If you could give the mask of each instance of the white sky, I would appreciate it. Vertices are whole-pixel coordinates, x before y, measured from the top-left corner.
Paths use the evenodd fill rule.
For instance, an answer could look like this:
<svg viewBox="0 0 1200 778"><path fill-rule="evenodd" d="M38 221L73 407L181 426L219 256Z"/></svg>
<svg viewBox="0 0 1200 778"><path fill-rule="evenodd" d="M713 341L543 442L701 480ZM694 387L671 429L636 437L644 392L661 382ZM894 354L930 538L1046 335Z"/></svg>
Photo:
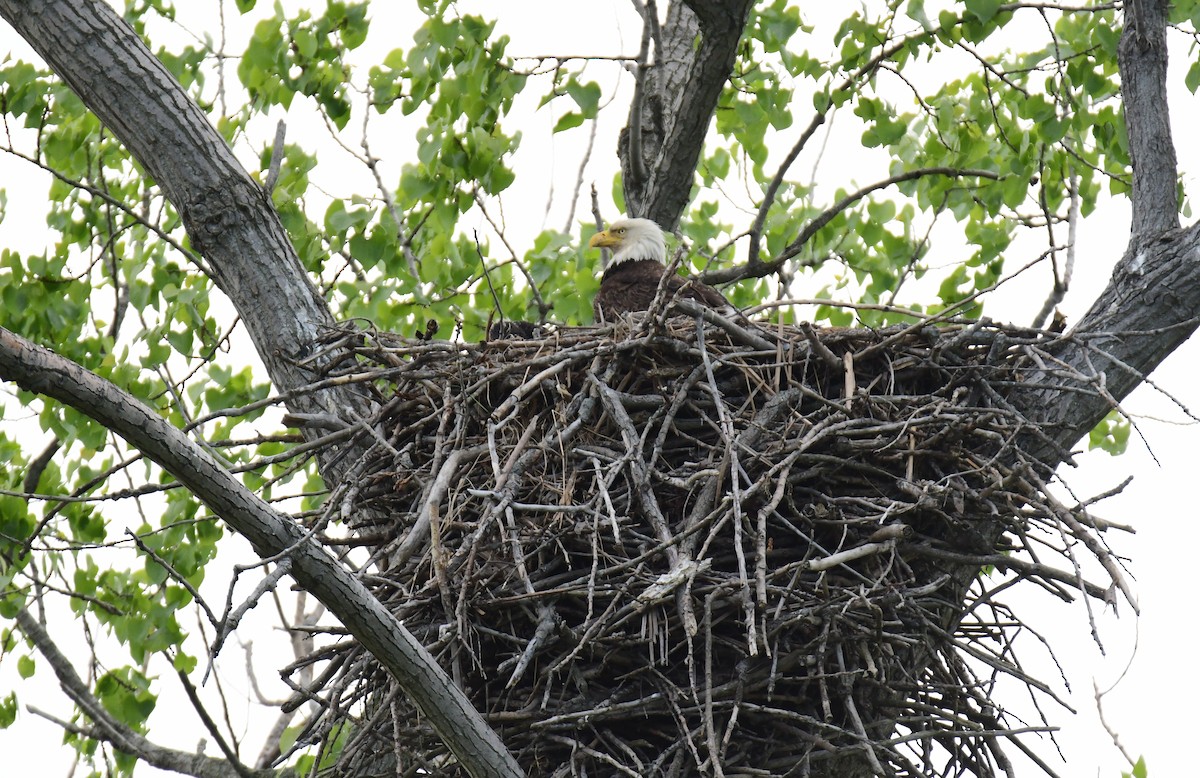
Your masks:
<svg viewBox="0 0 1200 778"><path fill-rule="evenodd" d="M1188 630L1193 553L1185 527L1198 517L1189 481L1198 432L1169 401L1144 385L1127 401L1154 453L1135 439L1123 457L1083 453L1078 469L1064 474L1076 494L1086 497L1109 489L1130 474L1135 478L1125 492L1096 507L1097 515L1136 527L1137 536L1109 540L1128 559L1143 614L1136 619L1122 602L1119 618L1107 612L1099 620L1106 655L1092 641L1084 604L1062 605L1034 587L1019 587L1007 597L1054 648L1070 686L1069 701L1080 713L1075 717L1046 704L1067 764L1062 766L1048 745L1036 749L1064 776L1117 776L1126 765L1097 721L1092 683L1105 690L1121 679L1104 703L1106 717L1131 755L1146 755L1152 777L1195 774L1194 748L1179 734L1191 724L1193 701L1200 696L1200 680L1191 669L1196 651ZM532 92L505 126L523 131L522 147L514 159L519 181L506 195L504 213L518 252L545 226L562 228L588 128L554 137L549 131L562 106L533 111L539 93ZM510 3L499 6L477 0L460 4L462 11L500 15L499 31L512 35L511 54L633 54L637 50L638 22L629 2ZM1071 322L1077 321L1106 282L1128 239L1128 211L1123 203L1103 206L1081 226L1075 281L1062 308ZM45 176L0 154L0 185L9 192L8 217L0 226L0 247L30 249L44 214ZM0 752L16 756L17 775L65 775L72 756L56 727L23 711L15 727L0 733ZM858 132L838 118L829 129L829 145L819 170L831 189L880 179L878 161L857 149ZM630 78L624 76L612 110L604 112L584 184L597 183L607 217L613 214L607 197L616 165L614 137L624 122ZM1200 343L1190 342L1171 356L1152 378L1187 407L1200 410ZM239 702L245 684L239 649L229 646L221 661L233 718L248 729L246 754L254 755L271 711ZM1044 269L999 290L987 305L990 316L1027 324L1049 289ZM1200 169L1200 155L1187 130L1198 123L1197 100L1180 87L1172 91L1173 124L1185 185L1193 192ZM190 748L205 735L184 704L167 695L152 720L151 738L179 748ZM377 2L364 58L410 42L413 18L401 4ZM328 149L314 178L336 196L370 190L370 180ZM42 662L33 685L18 685L21 700L65 716L69 710ZM280 638L269 631L270 614L259 612L258 633L241 632L259 643L256 660L267 683L274 677L275 657L263 645ZM395 148L373 150L385 158L384 180L396 181L412 132L402 127L388 134ZM295 108L287 116L290 137L327 145L323 129ZM245 163L255 165L258 144L269 142L278 114L257 122L254 149L244 145L237 151ZM1181 36L1172 37L1174 84L1181 84L1190 54ZM28 58L27 49L6 25L0 25L0 52ZM593 66L587 72L609 92L618 79L615 67ZM225 552L231 561L250 561L245 544L235 540ZM807 117L777 139L781 154L789 148ZM1052 683L1058 671L1046 663L1025 668ZM11 688L13 661L0 668L0 688ZM1038 772L1009 749L1021 776ZM487 231L483 219L469 214L462 227ZM230 3L231 36L246 38ZM1010 270L1028 260L1017 245L1009 258ZM214 584L228 566L223 557L210 572ZM1030 661L1040 653L1031 639L1025 643ZM1021 709L1019 693L999 700ZM556 193L547 216L543 213L551 185ZM187 10L211 16L208 3ZM143 765L138 775L159 774Z"/></svg>

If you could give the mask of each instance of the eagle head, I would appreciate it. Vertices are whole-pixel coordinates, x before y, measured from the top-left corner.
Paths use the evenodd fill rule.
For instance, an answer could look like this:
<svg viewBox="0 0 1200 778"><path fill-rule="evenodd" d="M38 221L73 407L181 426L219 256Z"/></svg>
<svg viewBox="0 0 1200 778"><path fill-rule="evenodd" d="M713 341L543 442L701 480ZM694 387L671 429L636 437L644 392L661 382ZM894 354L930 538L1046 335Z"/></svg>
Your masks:
<svg viewBox="0 0 1200 778"><path fill-rule="evenodd" d="M615 221L609 228L594 235L589 242L590 248L611 248L614 253L609 267L631 260L652 260L665 265L666 253L665 242L662 230L655 222L641 217Z"/></svg>

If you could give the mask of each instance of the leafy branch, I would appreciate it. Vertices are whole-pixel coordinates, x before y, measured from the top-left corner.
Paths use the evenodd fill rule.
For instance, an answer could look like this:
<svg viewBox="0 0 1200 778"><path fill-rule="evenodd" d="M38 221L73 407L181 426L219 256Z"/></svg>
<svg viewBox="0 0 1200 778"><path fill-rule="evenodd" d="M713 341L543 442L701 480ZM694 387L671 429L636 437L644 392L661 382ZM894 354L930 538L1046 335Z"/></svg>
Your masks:
<svg viewBox="0 0 1200 778"><path fill-rule="evenodd" d="M801 230L797 236L780 254L768 261L752 260L744 264L706 272L701 277L707 283L726 283L746 278L762 278L778 272L789 260L798 255L813 236L839 214L874 192L898 184L930 176L957 178L971 177L999 180L1000 176L992 171L973 169L959 169L947 167L930 167L907 171L869 185L847 195L808 222Z"/></svg>

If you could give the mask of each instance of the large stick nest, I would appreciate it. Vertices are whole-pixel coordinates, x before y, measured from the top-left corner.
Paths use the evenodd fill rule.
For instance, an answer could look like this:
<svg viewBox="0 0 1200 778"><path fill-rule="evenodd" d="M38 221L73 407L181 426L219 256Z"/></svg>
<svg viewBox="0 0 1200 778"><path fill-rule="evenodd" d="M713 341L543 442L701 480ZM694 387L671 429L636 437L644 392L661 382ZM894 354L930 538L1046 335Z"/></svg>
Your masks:
<svg viewBox="0 0 1200 778"><path fill-rule="evenodd" d="M1046 333L980 324L866 330L760 329L635 316L605 328L561 329L533 338L470 345L343 329L329 334L330 345L352 344L356 358L329 367L326 377L370 381L379 403L370 452L329 501L328 517L353 517L351 535L322 538L361 565L364 578L468 693L530 775L827 775L838 766L885 775L990 774L1009 768L1001 743L1027 749L989 690L1003 672L1027 682L1011 644L1023 625L992 595L1015 577L1033 578L1066 599L1069 587L1100 595L1104 590L1045 562L1082 541L1120 579L1087 511L1059 503L1013 441L1038 432L1004 401L1005 392L1050 346ZM460 767L394 683L359 645L342 638L291 669L302 700L318 699L322 707L298 743L320 741L337 775L459 775Z"/></svg>

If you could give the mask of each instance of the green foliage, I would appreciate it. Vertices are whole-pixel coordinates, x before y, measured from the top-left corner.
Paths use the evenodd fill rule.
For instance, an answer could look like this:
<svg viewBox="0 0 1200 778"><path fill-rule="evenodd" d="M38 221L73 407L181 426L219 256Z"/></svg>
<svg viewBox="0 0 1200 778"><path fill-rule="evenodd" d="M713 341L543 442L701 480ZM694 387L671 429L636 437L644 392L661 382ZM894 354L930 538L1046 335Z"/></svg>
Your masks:
<svg viewBox="0 0 1200 778"><path fill-rule="evenodd" d="M553 132L557 133L580 126L585 120L595 118L602 93L600 85L594 82L580 82L574 74L569 75L564 71L558 70L556 76L554 88L543 97L540 105L544 105L562 94L568 94L575 103L579 110L570 110L563 114L554 125Z"/></svg>
<svg viewBox="0 0 1200 778"><path fill-rule="evenodd" d="M1148 773L1144 757L1139 757L1131 772L1122 772L1122 778L1147 778Z"/></svg>
<svg viewBox="0 0 1200 778"><path fill-rule="evenodd" d="M310 11L302 10L292 17L286 17L282 4L276 3L274 16L259 22L238 68L238 76L252 98L263 107L274 105L288 107L297 95L314 98L327 117L339 128L345 127L351 115L351 101L347 91L350 80L350 68L346 61L346 53L362 44L368 34L367 3L347 3L329 1L323 14L315 16ZM244 14L252 7L240 7Z"/></svg>
<svg viewBox="0 0 1200 778"><path fill-rule="evenodd" d="M0 729L6 729L12 725L16 719L18 707L18 700L15 692L11 692L0 700Z"/></svg>
<svg viewBox="0 0 1200 778"><path fill-rule="evenodd" d="M145 722L154 709L158 698L150 690L151 680L134 668L123 667L110 670L98 679L93 690L96 697L115 718L139 732L145 732Z"/></svg>
<svg viewBox="0 0 1200 778"><path fill-rule="evenodd" d="M305 209L309 172L316 164L316 157L289 143L274 196L279 212L305 266L315 273L328 273L331 257L352 271L356 281L334 281L328 285L331 305L344 317L364 317L387 329L423 328L425 319L436 319L442 332L454 332L460 319L471 318L482 272L474 241L455 233L460 216L474 205L475 197L500 194L515 178L507 160L520 137L505 133L499 124L526 80L514 72L504 53L508 39L491 37L494 25L474 15L456 16L450 3L421 3L428 20L415 31L411 49L395 49L367 70L367 86L371 108L382 115L397 107L403 115L419 115L415 159L403 166L392 203L356 196L331 201L318 222ZM332 6L318 19L304 12L287 19L278 5L274 16L260 22L238 72L244 84L261 102L260 109L275 103L288 106L297 95L309 96L334 125L343 127L355 110L345 91L356 76L337 41L339 35L366 33L367 23L358 12L366 5ZM598 95L581 86L571 93L585 110L590 100L593 113ZM329 42L315 47L293 43L298 35L308 40L312 30ZM486 317L464 322L468 333L477 337ZM278 75L289 72L308 74L308 81ZM333 93L311 88L326 82Z"/></svg>
<svg viewBox="0 0 1200 778"><path fill-rule="evenodd" d="M37 521L27 502L13 494L22 490L21 478L27 467L27 460L18 445L0 431L0 490L7 493L0 493L0 618L11 619L24 604L26 594L17 582L30 561L28 555L22 553L24 544L34 531ZM0 649L0 657L5 652Z"/></svg>
<svg viewBox="0 0 1200 778"><path fill-rule="evenodd" d="M889 162L876 179L924 170L964 172L924 174L853 202L801 247L798 264L815 269L832 259L846 267L827 294L853 294L858 302L889 302L906 281L923 277L935 266L943 268L935 285L937 300L930 311L957 305L1001 278L1009 248L1024 222L1065 217L1073 183L1083 215L1091 212L1104 188L1117 193L1127 187L1129 162L1123 123L1112 98L1117 94L1116 47L1118 25L1112 10L1056 15L1053 38L1035 49L1003 50L984 67L955 68L956 78L920 79L926 64L942 57L945 49L1001 39L1027 46L1027 39L1003 37L1017 15L996 0L968 2L931 20L919 0L870 13L865 7L847 14L834 35L835 53L822 62L797 9L780 0L754 9L734 78L724 90L716 117L717 144L711 143L699 170L702 184L717 187L730 178L746 179L766 191L782 155L780 141L799 132L777 133L798 118L793 93L811 92L816 112L845 125L841 112L848 108L862 126L861 147L884 153ZM856 188L843 185L831 192L827 179L845 182L836 166L827 163L820 183L784 180L765 220L760 246L765 257L778 256L804 223ZM974 252L954 260L930 251L927 225L948 218L955 220ZM864 323L882 323L894 317L885 314L863 314ZM982 302L958 311L969 316L982 314ZM924 308L920 300L905 307ZM786 51L803 55L771 56Z"/></svg>
<svg viewBox="0 0 1200 778"><path fill-rule="evenodd" d="M301 775L312 774L330 770L336 765L349 737L352 733L349 725L340 723L330 738L326 748L316 757L306 754L297 759L296 772ZM285 743L293 744L302 728L285 730L280 739L281 745Z"/></svg>
<svg viewBox="0 0 1200 778"><path fill-rule="evenodd" d="M1089 432L1089 449L1100 449L1114 456L1122 454L1126 451L1132 425L1128 419L1117 410L1113 410Z"/></svg>

